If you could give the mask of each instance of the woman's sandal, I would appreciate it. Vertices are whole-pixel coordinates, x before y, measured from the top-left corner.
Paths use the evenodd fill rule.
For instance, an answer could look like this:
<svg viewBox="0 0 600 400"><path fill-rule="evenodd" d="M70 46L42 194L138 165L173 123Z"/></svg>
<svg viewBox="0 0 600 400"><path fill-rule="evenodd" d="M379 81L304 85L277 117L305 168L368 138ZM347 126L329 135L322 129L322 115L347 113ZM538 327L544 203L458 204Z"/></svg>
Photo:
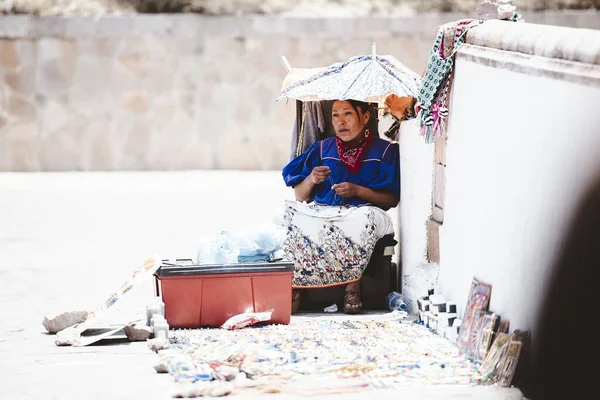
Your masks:
<svg viewBox="0 0 600 400"><path fill-rule="evenodd" d="M344 296L344 305L343 312L347 314L357 314L361 313L362 309L362 304L360 300L360 290L346 290Z"/></svg>
<svg viewBox="0 0 600 400"><path fill-rule="evenodd" d="M298 312L298 311L300 307L301 298L301 294L300 290L296 289L292 289L292 307L291 312L294 313Z"/></svg>

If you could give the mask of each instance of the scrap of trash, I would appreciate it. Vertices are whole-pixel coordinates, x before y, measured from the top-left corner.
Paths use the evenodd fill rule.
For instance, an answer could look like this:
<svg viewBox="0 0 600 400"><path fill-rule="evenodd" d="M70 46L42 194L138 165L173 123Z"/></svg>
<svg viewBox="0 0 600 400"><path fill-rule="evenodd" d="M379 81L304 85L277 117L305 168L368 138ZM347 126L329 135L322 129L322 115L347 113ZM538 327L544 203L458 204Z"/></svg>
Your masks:
<svg viewBox="0 0 600 400"><path fill-rule="evenodd" d="M240 329L252 325L263 322L270 321L272 314L274 310L272 309L264 312L252 313L245 313L234 316L228 319L221 327L228 330Z"/></svg>

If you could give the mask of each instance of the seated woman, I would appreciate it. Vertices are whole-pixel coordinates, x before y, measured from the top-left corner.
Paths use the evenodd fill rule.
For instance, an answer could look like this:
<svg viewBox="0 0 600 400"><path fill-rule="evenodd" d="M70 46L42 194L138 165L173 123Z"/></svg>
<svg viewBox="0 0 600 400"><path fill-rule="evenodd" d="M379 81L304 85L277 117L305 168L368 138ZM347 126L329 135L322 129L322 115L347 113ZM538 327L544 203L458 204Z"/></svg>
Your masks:
<svg viewBox="0 0 600 400"><path fill-rule="evenodd" d="M284 216L286 235L282 248L286 258L295 261L293 311L299 308L300 293L297 289L320 288L346 284L343 311L347 313L359 313L363 307L360 298L360 279L367 265L376 242L385 235L393 232L393 224L386 211L399 203L400 185L399 145L373 136L366 127L371 117L367 103L351 100L334 102L332 108L332 122L336 136L315 143L284 167L282 174L286 185L294 188L296 201L287 201Z"/></svg>

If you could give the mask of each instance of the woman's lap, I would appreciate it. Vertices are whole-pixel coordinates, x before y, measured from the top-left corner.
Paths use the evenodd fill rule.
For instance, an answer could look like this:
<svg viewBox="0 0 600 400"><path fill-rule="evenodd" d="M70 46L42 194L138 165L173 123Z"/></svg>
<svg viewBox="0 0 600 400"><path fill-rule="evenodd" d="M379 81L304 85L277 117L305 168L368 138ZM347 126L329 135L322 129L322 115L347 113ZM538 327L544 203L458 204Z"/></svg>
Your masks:
<svg viewBox="0 0 600 400"><path fill-rule="evenodd" d="M367 266L376 242L385 235L393 232L393 225L390 216L379 208L368 206L344 208L344 207L309 205L288 200L285 209L284 218L286 230L286 237L282 247L286 258L294 261L296 265L293 282L294 287L323 287L344 284L358 280Z"/></svg>

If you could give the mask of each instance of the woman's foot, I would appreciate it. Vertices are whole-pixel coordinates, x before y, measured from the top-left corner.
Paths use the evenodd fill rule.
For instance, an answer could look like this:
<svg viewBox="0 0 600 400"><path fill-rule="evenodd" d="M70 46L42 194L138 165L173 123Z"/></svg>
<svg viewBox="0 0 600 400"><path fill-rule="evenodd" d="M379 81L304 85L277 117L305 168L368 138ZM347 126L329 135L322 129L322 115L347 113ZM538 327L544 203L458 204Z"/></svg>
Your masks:
<svg viewBox="0 0 600 400"><path fill-rule="evenodd" d="M292 308L291 312L294 313L298 312L300 305L301 297L301 293L299 289L293 289L292 292Z"/></svg>
<svg viewBox="0 0 600 400"><path fill-rule="evenodd" d="M344 305L343 312L347 314L359 314L362 310L362 304L360 298L360 282L356 282L347 285L345 290L344 301Z"/></svg>

